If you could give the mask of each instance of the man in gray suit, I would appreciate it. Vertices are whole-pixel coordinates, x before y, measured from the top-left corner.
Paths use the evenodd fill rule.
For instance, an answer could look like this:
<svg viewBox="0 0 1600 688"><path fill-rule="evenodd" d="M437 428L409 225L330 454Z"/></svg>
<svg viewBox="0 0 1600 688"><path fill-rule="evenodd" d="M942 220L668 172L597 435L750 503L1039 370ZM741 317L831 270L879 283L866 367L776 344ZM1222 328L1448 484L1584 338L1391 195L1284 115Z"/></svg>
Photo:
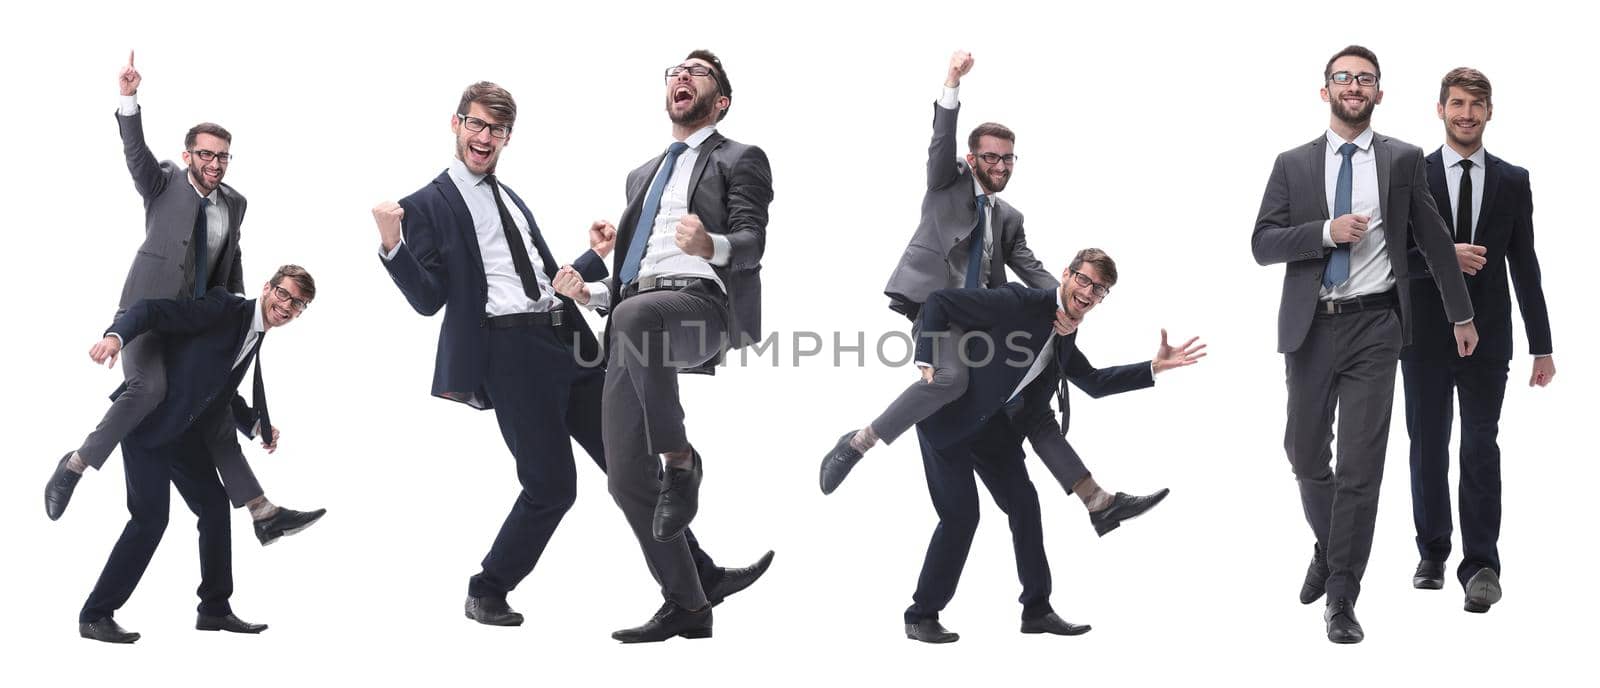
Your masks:
<svg viewBox="0 0 1600 688"><path fill-rule="evenodd" d="M136 94L142 79L131 56L118 75L121 102L117 118L129 171L146 207L146 234L127 276L119 302L118 315L145 298L187 299L201 297L209 288L220 286L237 295L244 291L239 246L239 228L246 209L246 199L222 181L231 160L231 134L219 125L204 122L190 129L185 139L184 165L158 161L144 140L141 111ZM101 468L114 447L166 397L166 373L160 338L151 335L132 343L122 352L126 389L111 405L98 427L87 436L80 448L61 457L45 491L46 513L51 520L59 519L86 467ZM264 545L307 527L323 514L323 510L303 512L277 507L268 500L229 430L223 429L210 449L232 505L249 508L258 538Z"/></svg>
<svg viewBox="0 0 1600 688"><path fill-rule="evenodd" d="M726 138L715 128L731 106L731 84L719 58L708 50L694 50L681 63L666 70L666 105L674 139L665 152L632 171L626 179L627 207L620 220L610 281L586 283L570 265L558 272L554 284L559 292L586 306L608 314L609 356L603 395L603 434L610 491L637 537L667 600L649 623L612 634L623 642L657 642L676 636L702 638L711 636L711 606L698 578L684 531L696 513L702 460L686 434L677 381L679 369L709 370L727 345L740 347L760 338L760 263L764 252L768 207L773 197L770 166L762 149ZM601 222L595 230L615 235L615 229Z"/></svg>
<svg viewBox="0 0 1600 688"><path fill-rule="evenodd" d="M1420 148L1371 131L1369 118L1382 97L1378 59L1365 47L1348 46L1326 64L1321 96L1332 110L1327 132L1277 156L1252 235L1253 255L1259 264L1286 264L1278 321L1278 350L1285 354L1288 400L1285 448L1300 489L1304 513L1317 542L1299 598L1306 605L1327 594L1324 618L1330 642L1359 643L1365 635L1353 611L1371 547L1400 350L1412 333L1406 248L1408 231L1428 264L1442 296L1459 357L1470 355L1478 342L1473 313L1451 237L1428 190L1426 165ZM1332 425L1337 406L1339 443L1336 464L1330 470Z"/></svg>

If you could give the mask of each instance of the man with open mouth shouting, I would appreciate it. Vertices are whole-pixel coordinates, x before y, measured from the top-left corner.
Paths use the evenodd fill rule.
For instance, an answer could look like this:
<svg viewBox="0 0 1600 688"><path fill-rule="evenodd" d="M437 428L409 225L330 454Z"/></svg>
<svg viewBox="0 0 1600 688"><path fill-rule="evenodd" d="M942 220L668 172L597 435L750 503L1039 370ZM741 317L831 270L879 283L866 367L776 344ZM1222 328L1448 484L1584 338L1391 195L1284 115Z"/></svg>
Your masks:
<svg viewBox="0 0 1600 688"><path fill-rule="evenodd" d="M557 288L578 302L609 315L603 427L610 490L641 545L667 600L646 624L612 634L622 642L656 642L676 636L698 638L711 636L711 605L716 601L694 575L690 543L685 530L697 512L702 469L700 452L687 436L677 382L678 371L711 372L726 347L739 348L760 338L760 271L772 190L770 165L762 149L730 140L716 130L732 103L731 83L719 57L707 50L696 50L665 72L665 107L672 125L672 141L666 150L627 175L627 207L619 221L613 276L608 282L586 281L576 269L565 269L556 278Z"/></svg>

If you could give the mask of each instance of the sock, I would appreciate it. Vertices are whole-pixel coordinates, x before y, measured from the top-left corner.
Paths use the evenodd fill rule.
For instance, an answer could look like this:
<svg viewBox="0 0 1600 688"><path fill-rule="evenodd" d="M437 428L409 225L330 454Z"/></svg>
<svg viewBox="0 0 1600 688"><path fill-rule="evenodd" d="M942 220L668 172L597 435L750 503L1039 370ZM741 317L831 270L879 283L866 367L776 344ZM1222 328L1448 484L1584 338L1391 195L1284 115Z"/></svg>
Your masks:
<svg viewBox="0 0 1600 688"><path fill-rule="evenodd" d="M244 506L249 510L252 521L258 521L267 519L277 514L279 507L270 502L264 495L252 500Z"/></svg>
<svg viewBox="0 0 1600 688"><path fill-rule="evenodd" d="M1084 504L1087 511L1092 513L1103 510L1111 505L1115 497L1102 489L1091 476L1086 476L1073 485L1072 492L1079 497Z"/></svg>
<svg viewBox="0 0 1600 688"><path fill-rule="evenodd" d="M662 454L665 466L682 470L692 470L693 466L693 453L692 449L687 449L680 452L668 452Z"/></svg>
<svg viewBox="0 0 1600 688"><path fill-rule="evenodd" d="M857 451L864 454L872 448L879 440L879 439L872 427L868 425L859 430L849 441L850 446Z"/></svg>
<svg viewBox="0 0 1600 688"><path fill-rule="evenodd" d="M69 471L82 475L88 467L87 463L83 461L77 451L73 451L67 462L66 467Z"/></svg>

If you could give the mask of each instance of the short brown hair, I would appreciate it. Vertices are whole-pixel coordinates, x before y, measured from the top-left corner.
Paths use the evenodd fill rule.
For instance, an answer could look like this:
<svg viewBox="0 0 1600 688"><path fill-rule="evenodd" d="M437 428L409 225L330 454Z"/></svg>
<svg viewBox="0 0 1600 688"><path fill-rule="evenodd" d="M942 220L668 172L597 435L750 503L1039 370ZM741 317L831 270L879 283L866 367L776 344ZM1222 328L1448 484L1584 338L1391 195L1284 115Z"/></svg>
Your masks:
<svg viewBox="0 0 1600 688"><path fill-rule="evenodd" d="M308 303L314 299L316 291L315 282L309 273L302 267L292 264L287 264L280 267L273 275L270 280L271 285L278 286L283 279L287 278L293 281L298 289Z"/></svg>
<svg viewBox="0 0 1600 688"><path fill-rule="evenodd" d="M718 122L725 118L731 108L731 102L732 96L731 83L728 79L725 69L719 58L711 51L704 49L698 49L690 52L685 59L699 59L708 63L713 67L712 74L718 86L720 95L729 99L729 106L721 111L718 116Z"/></svg>
<svg viewBox="0 0 1600 688"><path fill-rule="evenodd" d="M466 117L472 103L478 103L482 105L494 115L498 123L509 127L515 124L517 109L514 99L508 91L494 83L486 81L480 81L469 86L463 91L456 111L459 116Z"/></svg>
<svg viewBox="0 0 1600 688"><path fill-rule="evenodd" d="M1381 71L1377 57L1374 52L1367 48L1359 45L1350 45L1336 53L1328 60L1324 72L1324 82L1331 78L1333 63L1343 56L1354 56L1367 60L1373 65L1376 75L1381 81Z"/></svg>
<svg viewBox="0 0 1600 688"><path fill-rule="evenodd" d="M984 136L991 136L1015 143L1015 136L1014 132L1002 124L991 122L986 122L973 129L969 136L969 151L977 151L980 139Z"/></svg>
<svg viewBox="0 0 1600 688"><path fill-rule="evenodd" d="M1439 104L1444 105L1447 101L1449 90L1452 86L1461 88L1470 94L1485 101L1486 105L1492 104L1492 88L1486 76L1478 70L1465 67L1459 67L1448 71L1441 81L1439 96Z"/></svg>
<svg viewBox="0 0 1600 688"><path fill-rule="evenodd" d="M1069 266L1070 271L1079 271L1085 262L1094 266L1099 273L1108 288L1114 285L1118 279L1117 269L1114 261L1103 251L1097 248L1086 248L1077 253Z"/></svg>
<svg viewBox="0 0 1600 688"><path fill-rule="evenodd" d="M207 122L202 122L192 127L187 133L184 142L185 150L191 150L194 148L198 135L203 134L207 134L215 136L231 144L231 135L228 131L218 124Z"/></svg>

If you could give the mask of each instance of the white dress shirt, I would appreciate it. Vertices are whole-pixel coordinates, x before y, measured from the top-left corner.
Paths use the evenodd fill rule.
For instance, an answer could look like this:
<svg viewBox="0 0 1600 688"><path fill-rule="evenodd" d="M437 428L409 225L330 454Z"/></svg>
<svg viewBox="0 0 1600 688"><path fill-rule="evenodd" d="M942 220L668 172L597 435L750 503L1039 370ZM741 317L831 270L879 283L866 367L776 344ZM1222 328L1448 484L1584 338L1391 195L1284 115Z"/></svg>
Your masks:
<svg viewBox="0 0 1600 688"><path fill-rule="evenodd" d="M1394 272L1386 252L1385 228L1380 206L1376 162L1373 147L1374 133L1369 127L1352 141L1358 147L1351 159L1352 175L1351 214L1370 216L1367 230L1360 240L1350 245L1349 275L1346 281L1332 287L1321 287L1319 299L1324 300L1341 300L1358 296L1379 294L1392 289L1395 283ZM1337 150L1346 142L1330 129L1326 132L1327 142L1325 154L1325 189L1327 205L1330 215L1334 212L1338 174L1343 159ZM1334 247L1330 219L1323 226L1323 247ZM1412 191L1426 194L1425 189Z"/></svg>
<svg viewBox="0 0 1600 688"><path fill-rule="evenodd" d="M731 244L725 235L708 233L714 252L709 260L684 253L676 244L676 228L680 219L689 212L689 189L701 146L716 130L712 124L698 130L682 141L689 146L677 156L670 171L665 168L665 159L651 179L651 186L661 174L669 174L639 267L638 277L695 277L714 281L720 288L727 289L712 267L728 265L731 255ZM611 302L609 290L604 281L586 284L590 293L589 308L609 307ZM635 226L617 228L618 232L634 232Z"/></svg>
<svg viewBox="0 0 1600 688"><path fill-rule="evenodd" d="M1451 147L1447 145L1442 147L1442 159L1449 197L1451 217L1456 220L1456 212L1460 206L1461 160L1466 159L1472 162L1471 176L1472 194L1471 205L1472 211L1470 232L1471 242L1476 243L1476 227L1479 222L1485 184L1485 173L1486 153L1481 145L1471 156L1464 158ZM1453 221L1450 227L1453 237L1456 228Z"/></svg>
<svg viewBox="0 0 1600 688"><path fill-rule="evenodd" d="M257 300L254 306L252 321L241 348L232 367L237 370L247 362L250 352L265 330L263 309L265 305L265 297Z"/></svg>

